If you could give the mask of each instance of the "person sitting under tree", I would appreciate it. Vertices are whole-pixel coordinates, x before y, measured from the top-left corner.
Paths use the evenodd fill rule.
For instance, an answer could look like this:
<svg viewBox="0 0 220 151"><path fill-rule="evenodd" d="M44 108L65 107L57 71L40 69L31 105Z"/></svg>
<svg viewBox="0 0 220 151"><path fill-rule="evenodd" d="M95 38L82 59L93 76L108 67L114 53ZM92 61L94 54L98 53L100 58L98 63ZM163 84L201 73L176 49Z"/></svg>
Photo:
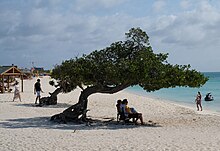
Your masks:
<svg viewBox="0 0 220 151"><path fill-rule="evenodd" d="M124 99L122 103L123 104L125 104L125 106L124 110L125 116L129 117L127 118L132 118L133 119L133 123L134 121L136 125L137 124L137 120L140 119L141 123L141 125L144 125L142 114L143 113L138 113L134 108L130 108L128 105L128 103L127 99Z"/></svg>

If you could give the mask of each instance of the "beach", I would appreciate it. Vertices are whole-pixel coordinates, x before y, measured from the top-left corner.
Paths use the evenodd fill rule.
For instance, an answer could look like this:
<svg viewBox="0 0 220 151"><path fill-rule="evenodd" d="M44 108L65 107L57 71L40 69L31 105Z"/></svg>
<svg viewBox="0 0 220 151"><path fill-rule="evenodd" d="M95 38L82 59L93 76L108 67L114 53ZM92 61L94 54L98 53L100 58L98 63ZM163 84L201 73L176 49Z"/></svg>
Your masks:
<svg viewBox="0 0 220 151"><path fill-rule="evenodd" d="M58 95L58 104L49 106L35 107L35 96L33 90L33 86L37 79L36 77L30 80L24 80L24 92L21 93L22 103L18 99L12 102L13 93L8 93L0 94L0 151L123 151L125 150L132 151L196 151L201 150L206 151L218 151L220 147L220 117L218 113L214 113L206 110L202 111L196 111L196 108L190 108L161 100L154 99L149 97L132 94L124 90L114 94L94 94L89 97L88 110L89 108L88 117L94 119L94 123L89 123L77 124L73 123L61 124L50 121L50 117L55 114L62 112L63 110L76 103L80 94L80 88L66 94L62 93ZM145 125L143 126L139 125L116 123L116 100L127 98L129 102L129 106L134 107L143 114ZM49 85L50 77L45 76L40 78L43 91L42 97L49 96L49 92L53 92L55 88Z"/></svg>

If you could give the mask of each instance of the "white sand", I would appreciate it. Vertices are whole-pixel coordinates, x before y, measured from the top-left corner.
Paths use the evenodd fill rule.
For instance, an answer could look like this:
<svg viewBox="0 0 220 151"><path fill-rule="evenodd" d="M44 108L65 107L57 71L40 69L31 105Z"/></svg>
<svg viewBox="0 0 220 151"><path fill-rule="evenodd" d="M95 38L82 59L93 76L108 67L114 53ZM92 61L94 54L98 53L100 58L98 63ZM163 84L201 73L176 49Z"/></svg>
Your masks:
<svg viewBox="0 0 220 151"><path fill-rule="evenodd" d="M49 121L51 116L61 112L69 106L77 102L80 91L79 89L67 94L58 94L58 105L41 107L34 107L35 97L33 93L33 86L36 79L24 81L24 92L21 94L22 102L17 101L12 103L13 93L0 94L0 151L67 151L65 150L74 151L118 151L134 151L197 151L220 151L220 116L211 114L207 111L198 112L194 109L191 109L165 102L128 93L125 91L110 95L106 94L97 94L90 96L88 108L91 110L87 114L98 121L90 126L83 124L76 124L72 123L64 124L60 124ZM142 112L146 126L141 126L117 124L115 120L111 122L103 122L116 117L116 111L115 104L117 99L122 99L127 97L130 106L134 106L138 111ZM49 77L42 77L41 81L44 92L41 96L48 96L48 92L52 92L55 88L48 84ZM156 126L149 126L150 121L157 123Z"/></svg>

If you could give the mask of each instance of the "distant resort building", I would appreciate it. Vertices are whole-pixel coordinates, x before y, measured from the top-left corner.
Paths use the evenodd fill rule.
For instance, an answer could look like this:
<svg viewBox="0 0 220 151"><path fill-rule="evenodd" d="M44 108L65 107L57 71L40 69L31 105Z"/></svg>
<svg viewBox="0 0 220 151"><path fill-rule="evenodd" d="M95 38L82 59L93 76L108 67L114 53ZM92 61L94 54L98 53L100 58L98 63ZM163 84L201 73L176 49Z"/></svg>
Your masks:
<svg viewBox="0 0 220 151"><path fill-rule="evenodd" d="M35 77L43 75L44 71L44 68L42 67L35 67L31 68L31 73L32 71L33 76L37 76Z"/></svg>
<svg viewBox="0 0 220 151"><path fill-rule="evenodd" d="M25 68L24 69L20 69L21 72L23 72L23 78L26 79L31 79L33 76L33 72L32 74L31 69Z"/></svg>

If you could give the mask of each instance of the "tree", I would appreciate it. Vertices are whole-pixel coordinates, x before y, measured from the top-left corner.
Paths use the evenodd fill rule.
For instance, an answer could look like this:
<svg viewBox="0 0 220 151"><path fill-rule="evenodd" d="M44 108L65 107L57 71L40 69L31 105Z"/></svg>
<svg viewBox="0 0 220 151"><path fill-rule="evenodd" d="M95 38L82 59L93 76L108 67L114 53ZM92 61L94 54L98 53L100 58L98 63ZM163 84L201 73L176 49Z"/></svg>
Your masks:
<svg viewBox="0 0 220 151"><path fill-rule="evenodd" d="M139 28L132 28L126 34L126 40L113 43L108 47L99 51L96 50L88 55L84 55L80 58L76 58L64 61L61 65L57 65L52 72L52 77L62 83L61 87L63 92L69 92L79 87L82 89L78 102L62 112L51 117L52 120L57 119L61 120L65 122L69 120L86 120L88 98L91 94L98 93L104 93L113 94L131 86L138 85L148 92L158 90L162 88L166 88L179 86L190 87L199 87L205 84L208 79L198 71L190 69L190 65L172 65L167 62L168 54L161 53L157 54L154 53L149 43L149 38L147 34Z"/></svg>

